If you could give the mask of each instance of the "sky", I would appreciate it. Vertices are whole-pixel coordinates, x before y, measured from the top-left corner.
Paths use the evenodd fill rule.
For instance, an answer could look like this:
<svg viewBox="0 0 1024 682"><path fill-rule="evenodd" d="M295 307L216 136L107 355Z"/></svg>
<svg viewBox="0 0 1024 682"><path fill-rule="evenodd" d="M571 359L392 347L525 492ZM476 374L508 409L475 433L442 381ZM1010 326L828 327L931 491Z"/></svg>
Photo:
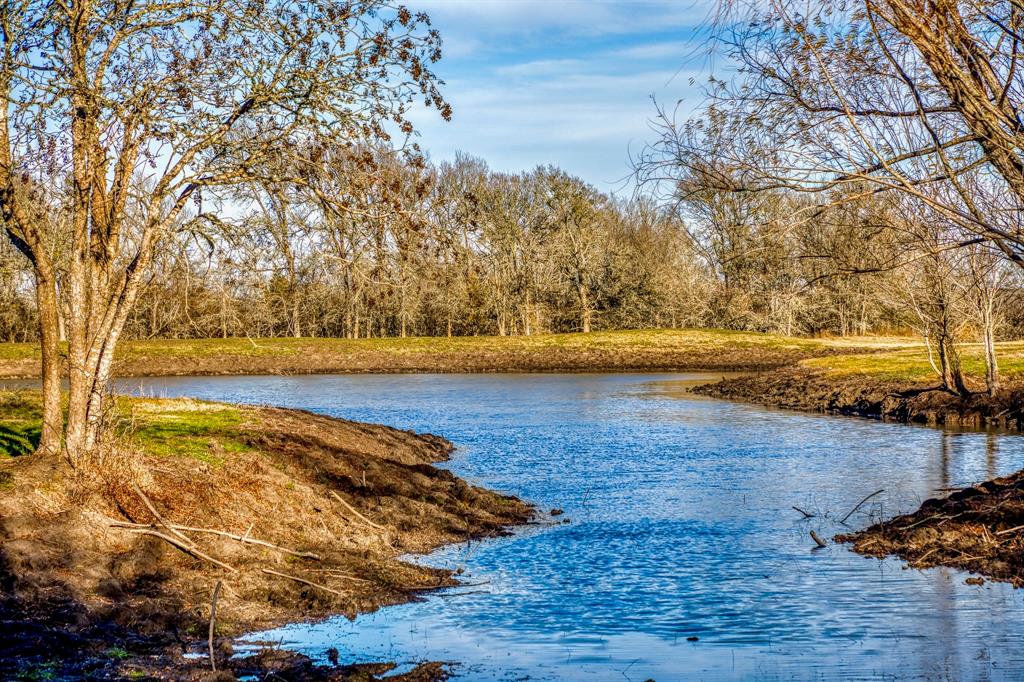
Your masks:
<svg viewBox="0 0 1024 682"><path fill-rule="evenodd" d="M418 141L435 162L452 159L457 149L483 158L497 171L525 171L541 164L553 164L588 181L602 191L624 193L630 171L629 158L657 137L650 126L657 113L652 98L672 110L681 99L680 111L683 116L701 101L700 86L710 73L707 52L702 46L701 31L708 17L708 5L693 0L407 0L410 9L427 11L444 41L444 55L434 70L446 84L442 91L455 110L452 121L446 124L434 110L417 113L414 120L422 136Z"/></svg>

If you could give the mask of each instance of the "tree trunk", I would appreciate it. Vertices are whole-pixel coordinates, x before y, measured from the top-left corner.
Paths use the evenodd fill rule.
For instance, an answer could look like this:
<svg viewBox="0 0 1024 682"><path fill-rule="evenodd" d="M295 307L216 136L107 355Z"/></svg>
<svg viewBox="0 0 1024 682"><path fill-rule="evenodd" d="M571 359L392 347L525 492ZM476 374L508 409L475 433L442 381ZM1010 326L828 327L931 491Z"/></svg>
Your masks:
<svg viewBox="0 0 1024 682"><path fill-rule="evenodd" d="M989 306L983 306L983 340L985 352L986 382L987 391L990 396L995 396L999 389L1000 379L995 347L994 317Z"/></svg>
<svg viewBox="0 0 1024 682"><path fill-rule="evenodd" d="M61 403L61 362L59 349L60 337L60 313L55 281L51 273L40 274L37 268L36 283L36 291L39 319L41 354L41 369L43 404L43 424L37 452L44 455L55 455L60 452L63 427L63 417Z"/></svg>
<svg viewBox="0 0 1024 682"><path fill-rule="evenodd" d="M589 299L587 289L583 284L578 284L578 291L582 312L582 329L583 333L590 333L591 329L591 310L589 304Z"/></svg>

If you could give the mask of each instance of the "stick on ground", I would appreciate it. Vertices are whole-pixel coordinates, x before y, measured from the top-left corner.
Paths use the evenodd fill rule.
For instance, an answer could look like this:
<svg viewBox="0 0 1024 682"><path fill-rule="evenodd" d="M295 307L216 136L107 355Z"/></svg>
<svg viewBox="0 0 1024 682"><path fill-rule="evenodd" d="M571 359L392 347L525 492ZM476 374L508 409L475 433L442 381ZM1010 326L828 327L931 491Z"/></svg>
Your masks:
<svg viewBox="0 0 1024 682"><path fill-rule="evenodd" d="M211 611L209 624L208 637L209 652L212 671L216 672L216 666L214 646L214 641L215 623L218 598L222 587L222 581L218 580L215 585L211 602Z"/></svg>
<svg viewBox="0 0 1024 682"><path fill-rule="evenodd" d="M237 572L237 569L206 554L194 547L190 547L176 539L152 529L146 528L125 528L130 532L152 536L165 541L187 554L196 558L204 560L233 573Z"/></svg>
<svg viewBox="0 0 1024 682"><path fill-rule="evenodd" d="M331 489L330 494L360 520L374 528L384 531L385 528L371 521L361 514L338 494Z"/></svg>

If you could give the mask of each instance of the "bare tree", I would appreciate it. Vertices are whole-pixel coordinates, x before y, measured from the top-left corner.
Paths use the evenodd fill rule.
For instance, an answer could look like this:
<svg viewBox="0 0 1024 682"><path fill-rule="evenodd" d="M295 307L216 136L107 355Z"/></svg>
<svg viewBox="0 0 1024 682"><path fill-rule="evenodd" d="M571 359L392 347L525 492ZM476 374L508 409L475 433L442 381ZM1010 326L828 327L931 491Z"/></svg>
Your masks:
<svg viewBox="0 0 1024 682"><path fill-rule="evenodd" d="M191 0L187 2L100 0L44 3L22 0L0 6L0 88L7 103L0 126L0 211L8 238L30 259L36 278L43 361L44 427L40 451L54 454L62 442L58 345L58 289L67 302L69 396L64 441L72 464L94 447L116 345L157 250L172 231L207 219L216 212L217 189L254 181L303 183L303 177L280 177L268 160L296 147L305 138L387 137L386 122L393 119L405 134L412 130L404 115L411 102L421 98L449 114L428 65L440 57L440 40L426 16L377 0ZM34 185L58 185L61 190L50 206L67 219L44 219ZM65 241L69 252L65 263L55 259L54 242Z"/></svg>

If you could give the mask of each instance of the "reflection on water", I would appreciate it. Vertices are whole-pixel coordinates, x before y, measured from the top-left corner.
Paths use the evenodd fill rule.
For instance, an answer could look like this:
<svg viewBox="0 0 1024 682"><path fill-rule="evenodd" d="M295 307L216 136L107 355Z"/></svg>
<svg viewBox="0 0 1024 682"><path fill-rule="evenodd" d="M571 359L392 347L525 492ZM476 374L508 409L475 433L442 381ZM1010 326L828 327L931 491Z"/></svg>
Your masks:
<svg viewBox="0 0 1024 682"><path fill-rule="evenodd" d="M886 489L849 519L856 528L880 516L909 510L941 489L1024 468L1024 437L958 432L784 412L718 401L688 398L670 386L691 377L676 375L414 375L165 379L145 381L145 393L291 405L335 415L443 434L460 446L449 468L478 483L517 494L545 508L563 507L572 524L529 528L507 538L450 547L422 560L433 564L467 569L469 586L355 619L298 625L258 635L321 658L328 647L337 647L346 660L451 660L463 679L645 680L714 679L1021 679L1024 675L1023 595L1004 585L965 586L964 574L942 569L904 570L900 561L862 558L837 545L813 552L808 530L830 536L842 529L835 522L872 490ZM818 514L805 521L792 505Z"/></svg>

